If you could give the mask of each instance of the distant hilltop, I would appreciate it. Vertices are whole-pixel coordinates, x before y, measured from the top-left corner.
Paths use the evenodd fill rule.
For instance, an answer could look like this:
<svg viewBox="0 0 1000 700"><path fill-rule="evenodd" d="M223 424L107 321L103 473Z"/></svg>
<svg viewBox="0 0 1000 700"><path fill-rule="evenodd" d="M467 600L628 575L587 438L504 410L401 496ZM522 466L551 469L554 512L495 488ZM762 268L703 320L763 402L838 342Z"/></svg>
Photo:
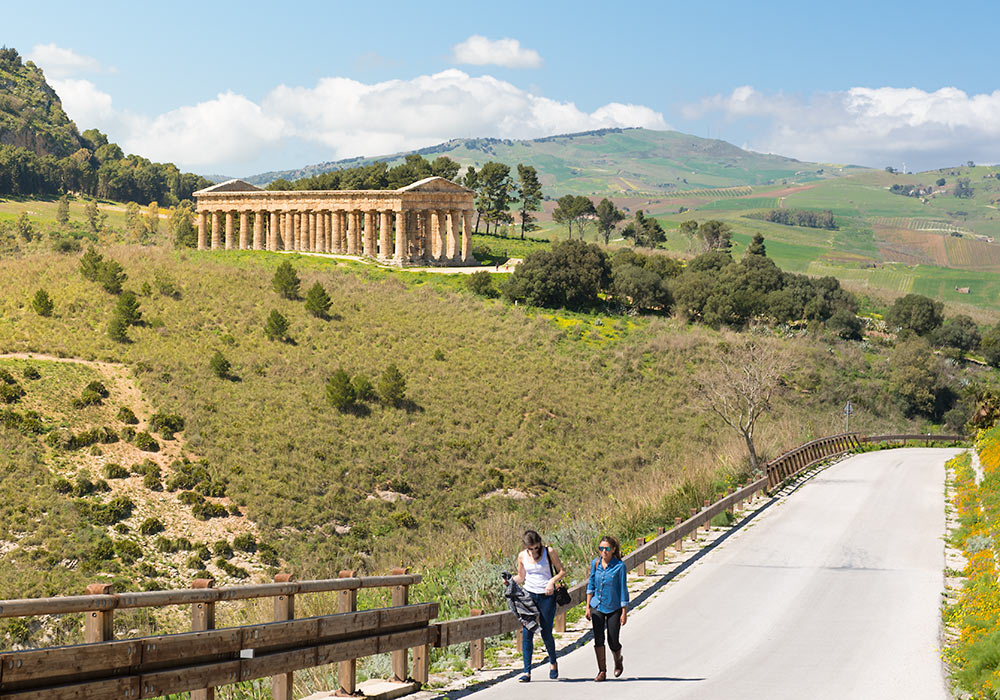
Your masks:
<svg viewBox="0 0 1000 700"><path fill-rule="evenodd" d="M374 157L360 157L320 163L293 170L267 172L242 178L261 187L277 179L295 180L331 171L385 161L392 165L402 161L407 155L416 154L429 158L445 155L464 166L479 167L487 161L499 161L514 167L519 163L536 167L550 197L568 194L656 197L683 190L770 184L792 177L798 182L828 178L865 170L858 167L805 162L781 156L747 151L722 140L701 138L675 131L658 131L641 128L607 128L526 140L494 138L469 138L453 139L434 146Z"/></svg>

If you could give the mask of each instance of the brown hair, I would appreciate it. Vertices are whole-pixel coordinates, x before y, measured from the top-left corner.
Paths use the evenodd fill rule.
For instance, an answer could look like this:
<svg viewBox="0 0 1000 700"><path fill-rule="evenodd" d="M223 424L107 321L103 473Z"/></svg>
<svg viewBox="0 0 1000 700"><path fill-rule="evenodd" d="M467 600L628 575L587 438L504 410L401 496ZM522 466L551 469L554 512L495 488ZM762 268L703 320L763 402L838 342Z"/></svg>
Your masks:
<svg viewBox="0 0 1000 700"><path fill-rule="evenodd" d="M619 541L615 537L611 535L606 535L601 538L600 542L605 542L609 543L612 547L611 551L613 558L621 559L621 554Z"/></svg>
<svg viewBox="0 0 1000 700"><path fill-rule="evenodd" d="M522 537L522 541L526 548L530 548L541 544L542 542L540 535L535 530L526 530Z"/></svg>

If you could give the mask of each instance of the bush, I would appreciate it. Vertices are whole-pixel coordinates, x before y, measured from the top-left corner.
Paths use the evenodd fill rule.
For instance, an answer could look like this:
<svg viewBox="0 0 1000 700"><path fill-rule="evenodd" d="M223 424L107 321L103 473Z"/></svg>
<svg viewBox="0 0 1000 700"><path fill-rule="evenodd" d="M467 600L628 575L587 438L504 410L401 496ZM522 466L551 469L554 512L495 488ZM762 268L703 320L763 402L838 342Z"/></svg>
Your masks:
<svg viewBox="0 0 1000 700"><path fill-rule="evenodd" d="M110 479L121 479L130 477L128 469L118 463L109 463L104 466L103 471L105 478Z"/></svg>
<svg viewBox="0 0 1000 700"><path fill-rule="evenodd" d="M158 478L161 476L161 470L158 464L156 464L152 459L145 459L140 463L134 464L131 469L133 474L145 476L148 475L153 475Z"/></svg>
<svg viewBox="0 0 1000 700"><path fill-rule="evenodd" d="M276 310L272 310L266 322L264 330L266 337L270 340L277 340L282 341L286 340L289 327L289 322L281 313Z"/></svg>
<svg viewBox="0 0 1000 700"><path fill-rule="evenodd" d="M93 484L93 488L95 492L103 493L110 492L111 488L109 484L103 479L97 479Z"/></svg>
<svg viewBox="0 0 1000 700"><path fill-rule="evenodd" d="M353 378L351 383L353 388L356 401L369 401L376 398L376 393L373 385L369 378L363 374L358 374Z"/></svg>
<svg viewBox="0 0 1000 700"><path fill-rule="evenodd" d="M94 491L94 485L86 473L81 472L77 474L75 483L73 489L73 496L80 497L91 495Z"/></svg>
<svg viewBox="0 0 1000 700"><path fill-rule="evenodd" d="M405 379L400 371L395 364L391 364L383 371L378 383L378 393L381 400L385 403L392 406L398 406L404 400L406 384Z"/></svg>
<svg viewBox="0 0 1000 700"><path fill-rule="evenodd" d="M216 565L232 578L241 579L245 579L249 577L249 573L244 569L234 565L224 559L220 558L216 560Z"/></svg>
<svg viewBox="0 0 1000 700"><path fill-rule="evenodd" d="M0 401L9 404L15 403L25 396L25 390L16 382L12 384L6 383L0 383Z"/></svg>
<svg viewBox="0 0 1000 700"><path fill-rule="evenodd" d="M236 550L251 553L257 551L257 542L253 535L249 533L245 533L235 537L232 543L232 547Z"/></svg>
<svg viewBox="0 0 1000 700"><path fill-rule="evenodd" d="M199 520L206 521L212 518L221 518L228 517L228 511L224 506L206 501L202 503L192 506L192 513L195 518Z"/></svg>
<svg viewBox="0 0 1000 700"><path fill-rule="evenodd" d="M125 344L129 342L128 331L129 323L120 315L115 312L110 320L107 328L107 332L110 339L116 342Z"/></svg>
<svg viewBox="0 0 1000 700"><path fill-rule="evenodd" d="M128 540L119 540L114 544L115 551L119 559L125 564L130 564L134 563L143 556L142 548L135 542Z"/></svg>
<svg viewBox="0 0 1000 700"><path fill-rule="evenodd" d="M220 498L226 495L226 481L220 481L202 480L196 487L197 491L208 497L215 497Z"/></svg>
<svg viewBox="0 0 1000 700"><path fill-rule="evenodd" d="M591 307L598 303L600 291L609 287L611 270L607 255L597 246L576 240L567 240L554 245L551 249L529 254L507 281L504 292L511 300L522 300L534 306L576 309Z"/></svg>
<svg viewBox="0 0 1000 700"><path fill-rule="evenodd" d="M131 443L142 451L149 452L159 452L159 444L147 431L137 432Z"/></svg>
<svg viewBox="0 0 1000 700"><path fill-rule="evenodd" d="M327 382L326 387L326 396L328 403L339 411L344 412L350 409L354 404L356 397L354 387L347 372L340 367Z"/></svg>
<svg viewBox="0 0 1000 700"><path fill-rule="evenodd" d="M31 365L27 365L24 369L22 373L24 377L29 380L36 380L41 378L41 374L37 368Z"/></svg>
<svg viewBox="0 0 1000 700"><path fill-rule="evenodd" d="M82 392L80 397L73 400L72 404L74 408L81 408L93 405L100 405L103 401L103 397L98 393L86 387Z"/></svg>
<svg viewBox="0 0 1000 700"><path fill-rule="evenodd" d="M38 315L45 317L50 317L54 309L54 304L51 298L44 289L38 289L32 300L32 307Z"/></svg>
<svg viewBox="0 0 1000 700"><path fill-rule="evenodd" d="M229 542L225 539L221 539L212 544L212 550L214 555L227 559L232 558L234 554Z"/></svg>
<svg viewBox="0 0 1000 700"><path fill-rule="evenodd" d="M98 268L97 277L97 282L109 293L116 295L122 293L122 287L127 278L122 266L117 261L111 260L106 261L102 261Z"/></svg>
<svg viewBox="0 0 1000 700"><path fill-rule="evenodd" d="M91 549L89 555L92 560L101 562L111 560L115 554L115 542L106 536L102 536Z"/></svg>
<svg viewBox="0 0 1000 700"><path fill-rule="evenodd" d="M131 326L139 323L141 319L141 314L139 302L135 293L130 291L124 291L118 298L115 308L115 313L121 316L125 323Z"/></svg>
<svg viewBox="0 0 1000 700"><path fill-rule="evenodd" d="M277 267L272 282L272 287L281 297L291 300L297 299L299 294L300 281L291 263L286 260L280 263Z"/></svg>
<svg viewBox="0 0 1000 700"><path fill-rule="evenodd" d="M154 541L154 546L159 552L166 553L172 553L177 552L179 548L173 540L169 538L165 538L161 536L156 538Z"/></svg>
<svg viewBox="0 0 1000 700"><path fill-rule="evenodd" d="M159 433L166 440L170 440L174 439L174 433L184 431L185 422L183 418L177 414L155 413L150 419L150 429Z"/></svg>
<svg viewBox="0 0 1000 700"><path fill-rule="evenodd" d="M154 535L164 531L165 528L161 520L155 517L148 517L139 525L139 532L144 535Z"/></svg>
<svg viewBox="0 0 1000 700"><path fill-rule="evenodd" d="M163 491L163 485L159 477L151 473L145 475L143 478L143 486L147 489L153 491Z"/></svg>
<svg viewBox="0 0 1000 700"><path fill-rule="evenodd" d="M135 425L139 422L133 411L128 407L122 406L116 416L119 421L128 425Z"/></svg>
<svg viewBox="0 0 1000 700"><path fill-rule="evenodd" d="M193 570L201 570L203 566L203 560L195 555L190 555L186 561L186 566Z"/></svg>
<svg viewBox="0 0 1000 700"><path fill-rule="evenodd" d="M52 486L57 493L66 494L70 493L73 489L73 484L67 479L63 477L57 477L53 482Z"/></svg>
<svg viewBox="0 0 1000 700"><path fill-rule="evenodd" d="M231 367L230 362L217 350L211 358L209 364L211 370L216 377L223 379L228 379Z"/></svg>
<svg viewBox="0 0 1000 700"><path fill-rule="evenodd" d="M481 270L466 276L464 281L467 289L476 295L493 298L499 295L493 284L493 278L491 274L485 270Z"/></svg>
<svg viewBox="0 0 1000 700"><path fill-rule="evenodd" d="M230 516L237 517L241 517L242 515L239 506L235 503L231 503L228 507L228 512Z"/></svg>
<svg viewBox="0 0 1000 700"><path fill-rule="evenodd" d="M322 285L317 281L308 291L306 297L305 308L309 313L318 318L325 319L329 319L329 310L331 306L331 300L329 296Z"/></svg>
<svg viewBox="0 0 1000 700"><path fill-rule="evenodd" d="M203 543L198 545L194 549L194 556L198 557L200 561L204 562L210 559L212 555L207 545Z"/></svg>
<svg viewBox="0 0 1000 700"><path fill-rule="evenodd" d="M205 497L194 491L183 491L178 496L178 500L183 504L191 506L200 504L205 502Z"/></svg>
<svg viewBox="0 0 1000 700"><path fill-rule="evenodd" d="M260 543L258 546L258 553L260 558L263 563L269 566L278 566L280 562L276 551L273 546L266 543Z"/></svg>

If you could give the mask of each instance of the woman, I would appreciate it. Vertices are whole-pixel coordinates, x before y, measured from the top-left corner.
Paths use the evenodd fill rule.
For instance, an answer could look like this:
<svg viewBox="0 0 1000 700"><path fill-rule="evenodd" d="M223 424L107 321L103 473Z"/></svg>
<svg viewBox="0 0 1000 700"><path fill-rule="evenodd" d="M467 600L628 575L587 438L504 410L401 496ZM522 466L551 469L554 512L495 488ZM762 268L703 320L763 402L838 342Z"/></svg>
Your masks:
<svg viewBox="0 0 1000 700"><path fill-rule="evenodd" d="M607 643L611 650L615 661L614 674L618 678L623 672L623 660L619 638L620 628L626 624L629 598L625 566L621 559L619 542L612 536L604 536L599 545L599 557L592 561L587 590L586 618L592 621L595 649L598 671L595 681L606 681L605 631L607 634Z"/></svg>
<svg viewBox="0 0 1000 700"><path fill-rule="evenodd" d="M550 679L558 679L558 670L553 633L553 625L556 612L555 585L566 575L559 558L553 547L544 547L538 533L528 529L523 536L524 550L518 555L518 573L513 579L528 592L539 612L539 628L551 664L549 674ZM518 679L522 682L530 682L530 673L533 650L533 632L523 627L522 634L523 675Z"/></svg>

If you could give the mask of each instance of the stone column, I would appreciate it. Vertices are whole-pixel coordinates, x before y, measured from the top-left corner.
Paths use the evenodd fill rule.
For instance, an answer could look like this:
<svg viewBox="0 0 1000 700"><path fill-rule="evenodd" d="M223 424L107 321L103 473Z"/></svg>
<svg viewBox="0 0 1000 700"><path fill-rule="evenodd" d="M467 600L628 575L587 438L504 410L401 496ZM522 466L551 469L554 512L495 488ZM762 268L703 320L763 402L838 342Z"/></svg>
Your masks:
<svg viewBox="0 0 1000 700"><path fill-rule="evenodd" d="M307 251L312 251L314 239L314 231L312 227L313 220L311 211L304 211L302 214L302 230L300 250Z"/></svg>
<svg viewBox="0 0 1000 700"><path fill-rule="evenodd" d="M278 212L270 211L269 222L267 237L267 250L272 251L278 251L279 233L279 223L278 225L279 216Z"/></svg>
<svg viewBox="0 0 1000 700"><path fill-rule="evenodd" d="M313 210L309 215L310 239L310 250L313 252L318 252L320 248L320 244L321 238L318 231L318 221L319 217L317 211Z"/></svg>
<svg viewBox="0 0 1000 700"><path fill-rule="evenodd" d="M391 216L392 212L389 210L380 211L379 242L378 259L385 261L391 259L390 251L392 239L391 223Z"/></svg>
<svg viewBox="0 0 1000 700"><path fill-rule="evenodd" d="M446 252L445 256L446 260L453 262L458 260L457 220L459 211L451 210L446 213L447 219L447 229Z"/></svg>
<svg viewBox="0 0 1000 700"><path fill-rule="evenodd" d="M252 248L255 250L260 250L263 248L262 235L263 224L265 212L261 211L257 211L253 213L253 231Z"/></svg>
<svg viewBox="0 0 1000 700"><path fill-rule="evenodd" d="M294 212L289 211L283 214L284 222L282 233L285 251L291 251L295 249L294 244Z"/></svg>
<svg viewBox="0 0 1000 700"><path fill-rule="evenodd" d="M472 262L471 245L472 221L472 212L465 209L462 213L463 222L462 239L462 248L461 259L463 263L469 264Z"/></svg>
<svg viewBox="0 0 1000 700"><path fill-rule="evenodd" d="M234 215L232 211L225 211L225 250L231 250L234 246Z"/></svg>
<svg viewBox="0 0 1000 700"><path fill-rule="evenodd" d="M239 211L239 223L240 227L238 243L239 249L247 249L249 242L249 212L245 211Z"/></svg>
<svg viewBox="0 0 1000 700"><path fill-rule="evenodd" d="M332 214L331 240L332 246L332 251L336 254L343 254L344 250L342 241L343 237L343 225L342 212L339 210L334 210Z"/></svg>
<svg viewBox="0 0 1000 700"><path fill-rule="evenodd" d="M441 258L440 233L442 228L440 218L440 212L436 210L431 210L428 217L427 236L427 245L425 251L425 257L429 260L437 260Z"/></svg>
<svg viewBox="0 0 1000 700"><path fill-rule="evenodd" d="M322 211L318 211L316 214L316 246L315 250L318 252L328 252L326 241L326 212Z"/></svg>
<svg viewBox="0 0 1000 700"><path fill-rule="evenodd" d="M325 252L332 253L334 249L333 233L332 228L332 218L333 220L332 212L328 211L324 213L325 225Z"/></svg>
<svg viewBox="0 0 1000 700"><path fill-rule="evenodd" d="M425 250L426 244L425 227L426 212L420 211L413 211L407 218L408 229L407 234L407 261L414 260L424 254L422 251ZM420 248L422 244L425 248Z"/></svg>
<svg viewBox="0 0 1000 700"><path fill-rule="evenodd" d="M198 237L197 246L198 250L205 250L208 246L208 236L207 232L208 226L208 213L204 211L198 211Z"/></svg>
<svg viewBox="0 0 1000 700"><path fill-rule="evenodd" d="M346 255L357 255L357 245L358 231L357 231L359 220L358 213L355 209L348 212L347 243Z"/></svg>
<svg viewBox="0 0 1000 700"><path fill-rule="evenodd" d="M222 245L223 212L217 210L214 214L212 224L212 230L211 249L214 250L221 249L223 244Z"/></svg>
<svg viewBox="0 0 1000 700"><path fill-rule="evenodd" d="M395 224L396 232L394 256L393 258L396 263L403 264L406 260L408 248L407 235L407 212L398 210L395 214Z"/></svg>
<svg viewBox="0 0 1000 700"><path fill-rule="evenodd" d="M363 254L367 257L376 257L375 216L375 211L371 210L364 210L364 225Z"/></svg>
<svg viewBox="0 0 1000 700"><path fill-rule="evenodd" d="M295 244L293 249L299 251L304 248L302 239L303 237L303 213L298 211L294 213L293 228L293 239Z"/></svg>

